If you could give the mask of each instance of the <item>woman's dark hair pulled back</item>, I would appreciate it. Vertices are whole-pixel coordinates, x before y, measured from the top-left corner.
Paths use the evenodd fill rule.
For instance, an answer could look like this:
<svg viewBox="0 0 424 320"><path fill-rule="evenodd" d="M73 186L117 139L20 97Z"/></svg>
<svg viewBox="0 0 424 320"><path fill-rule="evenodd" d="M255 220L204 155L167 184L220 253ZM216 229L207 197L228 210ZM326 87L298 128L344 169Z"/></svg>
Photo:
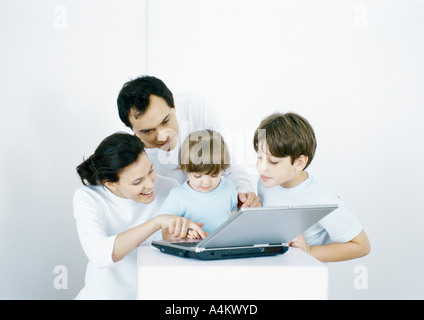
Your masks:
<svg viewBox="0 0 424 320"><path fill-rule="evenodd" d="M144 150L144 143L137 137L128 133L122 132L117 132L105 138L90 157L82 162L76 169L84 185L102 185L105 181L116 182L119 180L119 174L121 170L135 162Z"/></svg>

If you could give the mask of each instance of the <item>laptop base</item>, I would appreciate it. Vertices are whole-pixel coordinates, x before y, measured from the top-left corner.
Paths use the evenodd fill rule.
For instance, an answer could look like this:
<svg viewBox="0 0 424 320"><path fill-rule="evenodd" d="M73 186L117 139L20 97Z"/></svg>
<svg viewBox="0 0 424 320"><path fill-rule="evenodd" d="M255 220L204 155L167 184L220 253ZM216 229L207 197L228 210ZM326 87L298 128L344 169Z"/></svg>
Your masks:
<svg viewBox="0 0 424 320"><path fill-rule="evenodd" d="M202 251L198 252L191 250L184 250L167 246L163 246L157 243L152 243L153 246L158 248L162 253L164 253L181 257L192 258L203 260L228 259L242 258L257 257L270 256L287 253L288 249L288 245L275 245L263 247L256 247L254 246L246 248L247 247L239 248L222 248L206 249Z"/></svg>

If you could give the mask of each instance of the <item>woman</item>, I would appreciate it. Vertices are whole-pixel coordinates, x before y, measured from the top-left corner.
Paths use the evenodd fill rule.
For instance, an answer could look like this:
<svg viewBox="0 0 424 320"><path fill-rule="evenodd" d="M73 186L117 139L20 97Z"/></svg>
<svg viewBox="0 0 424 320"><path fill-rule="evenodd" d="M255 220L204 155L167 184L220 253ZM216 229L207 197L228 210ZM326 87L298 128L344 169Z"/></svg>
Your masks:
<svg viewBox="0 0 424 320"><path fill-rule="evenodd" d="M188 219L170 215L157 215L160 205L165 199L171 189L179 184L175 181L161 176L157 176L148 157L144 151L144 146L140 139L127 133L116 133L104 139L95 151L95 153L77 167L77 171L84 186L75 192L73 203L78 234L83 248L89 260L85 280L85 286L78 295L77 299L135 299L136 269L137 256L135 248L143 242L160 236L157 231L162 230L164 234L171 235L175 238L182 238L187 237L187 230L202 238L206 236L201 228L202 224L197 224Z"/></svg>

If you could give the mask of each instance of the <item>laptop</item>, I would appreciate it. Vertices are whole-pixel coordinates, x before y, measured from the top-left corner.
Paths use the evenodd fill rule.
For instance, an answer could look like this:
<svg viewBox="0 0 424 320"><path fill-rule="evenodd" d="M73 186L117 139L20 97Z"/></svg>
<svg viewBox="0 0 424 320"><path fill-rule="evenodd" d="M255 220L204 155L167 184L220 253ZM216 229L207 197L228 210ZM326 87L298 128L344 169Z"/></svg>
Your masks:
<svg viewBox="0 0 424 320"><path fill-rule="evenodd" d="M204 239L187 239L152 241L152 245L164 253L184 257L206 260L256 257L283 254L288 251L288 243L337 208L337 205L315 205L310 206L270 207L266 208L260 207L244 208L239 211Z"/></svg>

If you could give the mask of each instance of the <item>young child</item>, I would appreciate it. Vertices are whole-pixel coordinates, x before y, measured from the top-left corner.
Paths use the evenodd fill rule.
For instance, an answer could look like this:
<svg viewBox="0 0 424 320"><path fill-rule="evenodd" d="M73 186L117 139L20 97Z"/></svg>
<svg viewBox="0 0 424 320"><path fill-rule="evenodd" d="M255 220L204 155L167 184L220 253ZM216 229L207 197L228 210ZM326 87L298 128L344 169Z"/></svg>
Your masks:
<svg viewBox="0 0 424 320"><path fill-rule="evenodd" d="M316 140L314 132L309 122L298 114L290 113L276 113L267 117L261 122L254 135L254 147L257 153L257 167L260 177L258 184L258 194L264 207L295 205L335 204L339 205L337 209L290 242L291 246L300 248L323 262L340 261L357 258L367 255L370 251L370 246L367 236L356 218L346 207L339 196L318 181L305 170L309 165L314 157L316 146Z"/></svg>
<svg viewBox="0 0 424 320"><path fill-rule="evenodd" d="M161 209L161 214L170 214L184 217L196 222L200 222L204 223L202 230L211 233L232 215L237 209L238 202L236 189L232 181L222 176L223 171L229 167L230 163L230 158L228 149L222 137L218 132L210 130L200 130L191 133L183 143L179 156L179 169L185 173L188 181L177 187L172 189Z"/></svg>

